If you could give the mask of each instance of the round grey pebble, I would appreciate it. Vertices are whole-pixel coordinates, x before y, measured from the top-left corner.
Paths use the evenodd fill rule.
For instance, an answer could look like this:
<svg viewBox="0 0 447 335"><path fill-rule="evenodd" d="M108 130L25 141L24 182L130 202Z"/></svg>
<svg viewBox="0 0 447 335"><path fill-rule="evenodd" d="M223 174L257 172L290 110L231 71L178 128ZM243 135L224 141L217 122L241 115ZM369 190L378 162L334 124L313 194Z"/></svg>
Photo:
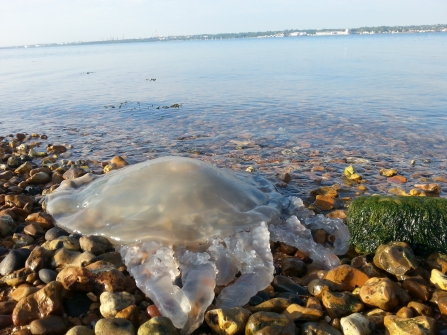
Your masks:
<svg viewBox="0 0 447 335"><path fill-rule="evenodd" d="M42 269L38 272L39 278L40 280L46 284L56 280L57 274L55 271L48 269Z"/></svg>
<svg viewBox="0 0 447 335"><path fill-rule="evenodd" d="M69 236L69 233L62 229L58 227L53 227L46 232L45 236L45 240L47 241L51 241L59 237L65 236Z"/></svg>

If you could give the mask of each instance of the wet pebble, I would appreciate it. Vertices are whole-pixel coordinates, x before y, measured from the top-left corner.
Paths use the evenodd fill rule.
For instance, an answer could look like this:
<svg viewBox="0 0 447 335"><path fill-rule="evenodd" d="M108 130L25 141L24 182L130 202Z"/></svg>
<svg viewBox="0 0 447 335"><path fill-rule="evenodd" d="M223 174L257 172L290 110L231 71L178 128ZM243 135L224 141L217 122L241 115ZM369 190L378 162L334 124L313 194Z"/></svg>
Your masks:
<svg viewBox="0 0 447 335"><path fill-rule="evenodd" d="M275 277L272 283L273 288L278 292L291 292L296 293L300 295L306 295L308 294L308 290L304 287L295 283L293 280L287 277L279 275Z"/></svg>
<svg viewBox="0 0 447 335"><path fill-rule="evenodd" d="M63 236L69 236L69 233L63 229L58 227L54 227L50 229L45 233L45 240L47 241L51 241Z"/></svg>
<svg viewBox="0 0 447 335"><path fill-rule="evenodd" d="M55 280L56 280L57 274L56 272L50 269L40 269L38 273L39 278L43 283L47 284Z"/></svg>
<svg viewBox="0 0 447 335"><path fill-rule="evenodd" d="M65 334L68 327L63 318L59 316L50 315L33 321L30 323L29 328L33 335L56 335Z"/></svg>

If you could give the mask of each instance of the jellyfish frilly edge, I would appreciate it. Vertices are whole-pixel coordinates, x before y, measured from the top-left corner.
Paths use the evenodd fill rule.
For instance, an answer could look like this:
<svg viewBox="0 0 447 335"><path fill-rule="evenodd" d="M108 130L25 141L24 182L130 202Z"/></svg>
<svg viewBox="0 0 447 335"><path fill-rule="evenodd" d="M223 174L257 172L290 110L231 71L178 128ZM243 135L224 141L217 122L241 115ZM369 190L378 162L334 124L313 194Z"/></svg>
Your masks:
<svg viewBox="0 0 447 335"><path fill-rule="evenodd" d="M59 226L71 232L93 235L101 235L110 239L121 254L129 272L135 279L137 285L155 304L163 316L169 317L182 334L189 334L201 325L207 307L213 302L215 285L225 286L217 297L215 303L218 308L230 308L244 305L259 291L267 287L273 279L274 266L269 241L280 241L298 247L306 252L312 260L330 268L340 264L336 254L342 255L347 252L349 236L347 229L341 221L313 215L305 209L300 199L293 197L282 197L269 181L255 174L225 170L195 159L179 157L163 157L126 167L102 176L88 174L79 178L62 182L59 188L46 197L46 209L54 218ZM313 241L310 229L324 229L337 238L332 251ZM180 274L182 283L179 288L174 282Z"/></svg>

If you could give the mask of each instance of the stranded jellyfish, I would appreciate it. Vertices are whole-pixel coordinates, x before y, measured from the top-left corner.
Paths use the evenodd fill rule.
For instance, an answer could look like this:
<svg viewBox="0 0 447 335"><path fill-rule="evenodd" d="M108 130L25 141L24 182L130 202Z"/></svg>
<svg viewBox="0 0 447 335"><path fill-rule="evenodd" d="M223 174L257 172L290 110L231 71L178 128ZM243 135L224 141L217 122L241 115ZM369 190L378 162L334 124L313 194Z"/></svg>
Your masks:
<svg viewBox="0 0 447 335"><path fill-rule="evenodd" d="M281 241L295 246L308 253L310 258L329 268L340 264L336 254L343 254L347 251L349 235L345 226L339 221L311 215L304 208L300 199L292 197L283 198L269 181L255 174L236 172L219 168L199 160L180 157L164 157L126 167L102 176L87 174L80 178L64 181L56 191L46 197L47 210L55 219L58 225L71 232L100 235L109 238L120 252L129 272L135 279L138 287L155 303L162 315L169 317L177 328L181 329L183 334L189 334L203 322L204 312L214 299L214 289L216 285L225 286L216 299L216 307L229 308L246 304L252 296L269 285L273 278L274 267L269 241ZM324 229L337 238L331 250L313 242L310 229Z"/></svg>

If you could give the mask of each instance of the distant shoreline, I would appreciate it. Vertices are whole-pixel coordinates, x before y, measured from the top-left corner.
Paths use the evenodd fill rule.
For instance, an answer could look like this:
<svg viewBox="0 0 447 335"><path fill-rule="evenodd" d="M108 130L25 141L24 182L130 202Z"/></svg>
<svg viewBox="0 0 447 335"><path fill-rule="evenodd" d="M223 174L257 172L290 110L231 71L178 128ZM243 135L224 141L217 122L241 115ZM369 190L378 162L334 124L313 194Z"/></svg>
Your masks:
<svg viewBox="0 0 447 335"><path fill-rule="evenodd" d="M177 41L204 40L239 39L250 38L275 38L292 37L315 36L340 36L364 34L379 34L422 33L447 32L447 24L437 24L435 25L390 26L366 27L342 29L306 29L302 30L294 29L278 31L251 32L235 33L208 34L190 35L164 36L158 36L146 38L138 38L124 39L112 38L104 40L51 43L35 44L14 46L0 47L0 49L8 49L29 48L80 45L112 44L121 43L135 43Z"/></svg>

